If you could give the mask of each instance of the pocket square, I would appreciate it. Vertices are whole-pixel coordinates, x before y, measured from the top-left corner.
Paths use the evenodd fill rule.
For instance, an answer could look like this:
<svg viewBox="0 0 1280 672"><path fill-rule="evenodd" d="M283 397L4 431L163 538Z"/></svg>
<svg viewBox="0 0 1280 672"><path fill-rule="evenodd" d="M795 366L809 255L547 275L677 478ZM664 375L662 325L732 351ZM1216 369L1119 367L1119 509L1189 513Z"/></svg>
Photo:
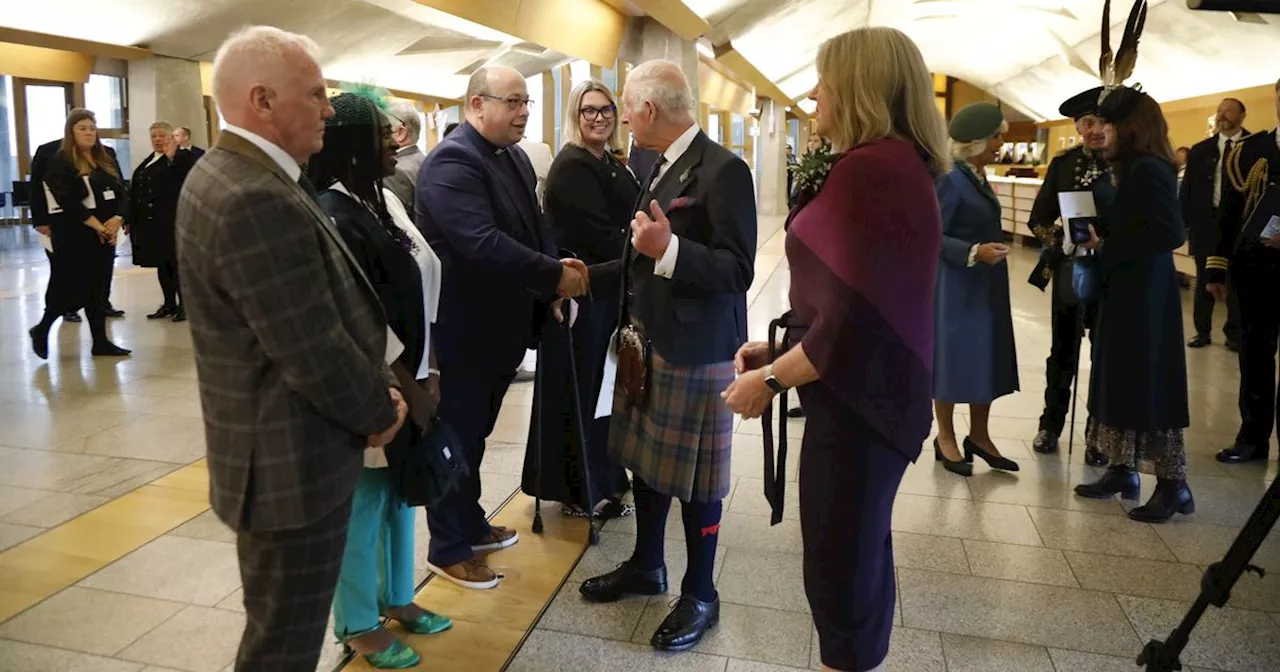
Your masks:
<svg viewBox="0 0 1280 672"><path fill-rule="evenodd" d="M697 205L697 199L690 197L680 197L671 201L667 209L668 212Z"/></svg>

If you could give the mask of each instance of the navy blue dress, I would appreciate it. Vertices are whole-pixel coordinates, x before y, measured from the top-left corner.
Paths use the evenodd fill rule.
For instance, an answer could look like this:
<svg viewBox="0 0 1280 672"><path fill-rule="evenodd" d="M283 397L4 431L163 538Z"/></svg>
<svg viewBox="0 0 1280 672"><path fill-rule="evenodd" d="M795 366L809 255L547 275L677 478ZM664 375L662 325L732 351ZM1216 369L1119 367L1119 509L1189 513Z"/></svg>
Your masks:
<svg viewBox="0 0 1280 672"><path fill-rule="evenodd" d="M943 233L940 264L937 272L934 313L934 399L948 403L986 404L1018 390L1019 385L1011 310L1008 264L1004 261L993 266L980 262L968 267L969 252L975 244L1004 242L1004 234L1001 225L1001 207L991 187L980 179L966 163L957 163L954 170L936 180L936 190L941 209Z"/></svg>

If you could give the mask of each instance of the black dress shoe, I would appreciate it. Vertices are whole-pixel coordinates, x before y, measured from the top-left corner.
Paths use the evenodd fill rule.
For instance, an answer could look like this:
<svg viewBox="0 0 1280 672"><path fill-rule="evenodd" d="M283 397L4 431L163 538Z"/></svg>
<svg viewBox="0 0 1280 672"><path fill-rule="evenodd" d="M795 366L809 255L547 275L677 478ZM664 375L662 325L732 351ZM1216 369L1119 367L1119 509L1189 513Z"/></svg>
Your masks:
<svg viewBox="0 0 1280 672"><path fill-rule="evenodd" d="M1085 454L1085 460L1086 465L1096 467L1106 467L1109 463L1109 458L1100 451L1095 448L1087 448Z"/></svg>
<svg viewBox="0 0 1280 672"><path fill-rule="evenodd" d="M1226 348L1230 351L1234 353L1240 353L1241 347L1238 341L1230 340L1226 344Z"/></svg>
<svg viewBox="0 0 1280 672"><path fill-rule="evenodd" d="M791 418L804 418L805 414L803 408L799 406L788 409L787 417Z"/></svg>
<svg viewBox="0 0 1280 672"><path fill-rule="evenodd" d="M1176 513L1187 515L1194 513L1195 504L1191 493L1184 480L1159 479L1154 493L1147 503L1130 511L1128 516L1135 521L1151 523L1162 523L1167 521Z"/></svg>
<svg viewBox="0 0 1280 672"><path fill-rule="evenodd" d="M650 571L639 570L629 561L622 563L614 570L606 574L588 579L580 587L580 592L587 601L599 603L613 602L627 595L662 595L668 590L666 567Z"/></svg>
<svg viewBox="0 0 1280 672"><path fill-rule="evenodd" d="M82 322L82 318L77 312L71 312L73 313L68 313L62 316L62 319L67 322L78 323Z"/></svg>
<svg viewBox="0 0 1280 672"><path fill-rule="evenodd" d="M991 468L1011 472L1017 472L1020 468L1017 462L1001 456L993 454L980 446L970 438L966 437L963 444L965 462L972 463L974 456L981 457Z"/></svg>
<svg viewBox="0 0 1280 672"><path fill-rule="evenodd" d="M48 330L42 328L41 325L37 325L31 328L28 332L31 339L33 350L38 357L43 360L47 360L48 356Z"/></svg>
<svg viewBox="0 0 1280 672"><path fill-rule="evenodd" d="M1216 454L1216 460L1223 463L1234 464L1256 461L1265 461L1269 458L1266 451L1259 450L1253 447L1237 443L1237 444L1222 450Z"/></svg>
<svg viewBox="0 0 1280 672"><path fill-rule="evenodd" d="M1187 347L1197 349L1206 347L1212 344L1212 337L1200 335L1202 336L1197 336L1187 343Z"/></svg>
<svg viewBox="0 0 1280 672"><path fill-rule="evenodd" d="M1047 430L1040 430L1033 441L1033 450L1038 453L1045 454L1052 454L1057 452L1059 443L1059 436Z"/></svg>
<svg viewBox="0 0 1280 672"><path fill-rule="evenodd" d="M91 352L92 356L99 357L122 357L131 355L131 350L123 348L112 343L108 342L101 345L93 345Z"/></svg>
<svg viewBox="0 0 1280 672"><path fill-rule="evenodd" d="M170 318L175 314L175 309L171 307L162 305L159 309L152 313L147 315L145 319L152 320Z"/></svg>
<svg viewBox="0 0 1280 672"><path fill-rule="evenodd" d="M682 651L693 647L704 637L707 631L718 623L720 612L720 604L718 598L712 602L703 602L690 596L681 596L673 609L654 634L651 640L652 647L666 651Z"/></svg>
<svg viewBox="0 0 1280 672"><path fill-rule="evenodd" d="M108 306L104 311L104 316L112 318L122 318L126 315L125 311L114 308L115 307Z"/></svg>
<svg viewBox="0 0 1280 672"><path fill-rule="evenodd" d="M942 462L946 470L961 476L968 477L972 476L972 464L962 459L953 461L944 456L940 448L939 440L935 438L934 442L935 460Z"/></svg>
<svg viewBox="0 0 1280 672"><path fill-rule="evenodd" d="M179 308L173 313L172 318L172 322L179 323L187 321L187 317L185 314L185 309Z"/></svg>
<svg viewBox="0 0 1280 672"><path fill-rule="evenodd" d="M1091 484L1081 484L1074 487L1074 492L1080 496L1093 499L1108 499L1118 492L1125 500L1137 500L1140 493L1140 481L1137 473L1131 469L1120 467L1110 467L1099 480Z"/></svg>

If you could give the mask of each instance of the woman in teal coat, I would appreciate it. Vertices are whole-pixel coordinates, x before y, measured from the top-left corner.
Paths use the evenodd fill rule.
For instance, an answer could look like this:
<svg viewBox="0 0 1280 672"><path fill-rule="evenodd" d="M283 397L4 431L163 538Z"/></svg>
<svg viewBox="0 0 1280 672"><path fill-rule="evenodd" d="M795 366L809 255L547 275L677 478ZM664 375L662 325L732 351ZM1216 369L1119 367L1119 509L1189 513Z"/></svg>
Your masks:
<svg viewBox="0 0 1280 672"><path fill-rule="evenodd" d="M935 293L934 401L939 432L934 444L936 459L948 470L964 476L971 476L973 456L981 457L993 468L1017 472L1018 464L1001 456L986 430L992 401L1019 389L1011 310L1009 278L1000 205L985 176L985 166L995 161L1008 127L998 106L976 102L957 113L949 125L955 168L937 179L936 187L943 220L943 239ZM954 430L953 415L955 404L968 403L972 412L970 435L963 441L963 454Z"/></svg>

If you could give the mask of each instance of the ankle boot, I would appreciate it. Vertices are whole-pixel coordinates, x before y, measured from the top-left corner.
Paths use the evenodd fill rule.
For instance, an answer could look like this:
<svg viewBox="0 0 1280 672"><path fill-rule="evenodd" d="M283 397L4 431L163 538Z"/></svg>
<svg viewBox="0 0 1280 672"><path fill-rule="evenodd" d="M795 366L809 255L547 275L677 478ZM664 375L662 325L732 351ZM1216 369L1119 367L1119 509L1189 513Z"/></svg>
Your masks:
<svg viewBox="0 0 1280 672"><path fill-rule="evenodd" d="M1081 484L1076 486L1074 490L1077 495L1088 498L1099 499L1106 499L1112 497L1115 493L1120 493L1122 499L1131 500L1137 500L1140 492L1140 483L1137 473L1131 468L1111 466L1099 480L1091 484Z"/></svg>
<svg viewBox="0 0 1280 672"><path fill-rule="evenodd" d="M1162 523L1168 521L1176 512L1187 516L1195 512L1195 506L1191 491L1184 480L1166 479L1158 479L1156 488L1152 496L1147 503L1130 511L1128 516L1133 520L1150 523Z"/></svg>

